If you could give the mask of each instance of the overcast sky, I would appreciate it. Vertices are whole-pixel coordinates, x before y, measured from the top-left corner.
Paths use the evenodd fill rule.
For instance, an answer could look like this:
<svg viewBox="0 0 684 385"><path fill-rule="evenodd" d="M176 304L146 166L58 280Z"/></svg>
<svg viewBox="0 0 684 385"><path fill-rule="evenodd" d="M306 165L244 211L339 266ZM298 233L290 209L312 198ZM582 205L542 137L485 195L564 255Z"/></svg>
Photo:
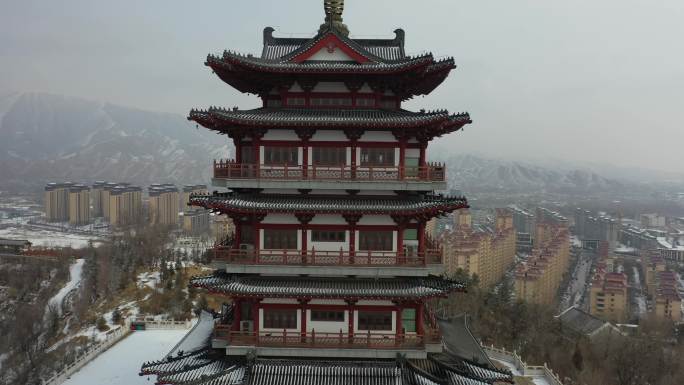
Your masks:
<svg viewBox="0 0 684 385"><path fill-rule="evenodd" d="M462 132L440 139L457 151L507 158L580 160L674 171L684 171L684 0L422 0L347 0L344 18L354 37L392 37L394 28L405 28L408 53L432 52L437 56L454 56L459 67L432 95L409 102L407 108L446 108L454 112L469 111L475 123ZM142 109L186 114L190 108L214 105L252 107L259 105L255 97L241 95L217 79L203 63L207 54L231 49L246 53L260 53L264 26L276 27L276 36L312 36L323 19L322 0L181 1L171 0L0 0L0 91L40 91L106 101Z"/></svg>

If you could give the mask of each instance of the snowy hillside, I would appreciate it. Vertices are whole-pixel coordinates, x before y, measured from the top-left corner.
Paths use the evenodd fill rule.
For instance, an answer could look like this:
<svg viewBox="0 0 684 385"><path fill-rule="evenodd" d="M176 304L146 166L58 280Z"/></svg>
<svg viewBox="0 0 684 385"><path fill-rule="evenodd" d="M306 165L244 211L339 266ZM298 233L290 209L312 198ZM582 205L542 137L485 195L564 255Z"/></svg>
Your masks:
<svg viewBox="0 0 684 385"><path fill-rule="evenodd" d="M591 171L575 169L564 170L517 162L489 159L471 155L457 155L447 158L446 162L450 188L460 189L468 191L532 192L536 191L576 193L616 191L624 187L624 183L616 180L605 178Z"/></svg>
<svg viewBox="0 0 684 385"><path fill-rule="evenodd" d="M228 156L228 140L204 129L199 131L181 115L155 113L91 101L47 94L10 94L0 98L0 134L3 139L0 143L0 189L35 189L50 181L69 180L87 182L102 180L124 181L143 185L156 182L195 183L208 182L211 159Z"/></svg>

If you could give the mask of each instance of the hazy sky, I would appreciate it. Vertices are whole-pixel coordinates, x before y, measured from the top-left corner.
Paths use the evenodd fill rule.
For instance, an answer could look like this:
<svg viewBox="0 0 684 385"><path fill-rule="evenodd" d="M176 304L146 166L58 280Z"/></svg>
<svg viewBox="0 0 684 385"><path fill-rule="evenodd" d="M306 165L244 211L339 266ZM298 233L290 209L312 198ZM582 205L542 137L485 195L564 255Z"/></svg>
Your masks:
<svg viewBox="0 0 684 385"><path fill-rule="evenodd" d="M393 37L392 31L400 26L407 32L407 53L430 51L439 56L454 56L459 67L433 95L408 102L408 108L446 108L454 112L469 111L475 123L462 132L440 140L457 151L502 157L593 161L674 171L684 171L684 0L422 0L347 0L344 17L354 37ZM7 90L40 91L77 96L146 109L186 114L190 108L214 105L249 107L258 106L257 98L240 95L215 77L203 63L207 54L232 49L247 53L260 53L264 26L276 27L276 36L313 35L323 19L322 0L181 1L171 0L38 0L0 0L0 94Z"/></svg>

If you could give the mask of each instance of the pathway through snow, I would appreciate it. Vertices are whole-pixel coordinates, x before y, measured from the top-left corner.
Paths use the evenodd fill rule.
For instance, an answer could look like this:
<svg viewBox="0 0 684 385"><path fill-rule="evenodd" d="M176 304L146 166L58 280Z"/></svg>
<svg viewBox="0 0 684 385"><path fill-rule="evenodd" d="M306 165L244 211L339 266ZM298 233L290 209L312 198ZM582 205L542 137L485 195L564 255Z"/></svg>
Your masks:
<svg viewBox="0 0 684 385"><path fill-rule="evenodd" d="M70 266L70 279L64 287L53 297L48 301L48 306L55 306L61 316L63 310L62 305L65 297L73 290L79 287L82 279L82 271L84 263L84 259L78 259L75 263Z"/></svg>

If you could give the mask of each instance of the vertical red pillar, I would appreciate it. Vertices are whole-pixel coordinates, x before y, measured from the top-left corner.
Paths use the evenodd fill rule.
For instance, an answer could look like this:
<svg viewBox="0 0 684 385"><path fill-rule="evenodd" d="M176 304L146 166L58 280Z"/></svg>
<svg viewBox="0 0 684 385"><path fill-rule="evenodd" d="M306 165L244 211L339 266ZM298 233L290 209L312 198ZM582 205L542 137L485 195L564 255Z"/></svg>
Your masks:
<svg viewBox="0 0 684 385"><path fill-rule="evenodd" d="M253 239L255 255L258 260L258 253L261 247L260 236L260 223L256 218L253 222Z"/></svg>
<svg viewBox="0 0 684 385"><path fill-rule="evenodd" d="M420 168L421 167L425 167L426 165L426 152L427 144L425 143L420 143L419 163Z"/></svg>
<svg viewBox="0 0 684 385"><path fill-rule="evenodd" d="M402 337L404 333L403 334L402 313L402 308L401 306L397 306L395 307L396 317L396 335L398 338Z"/></svg>
<svg viewBox="0 0 684 385"><path fill-rule="evenodd" d="M260 176L260 166L261 162L260 155L260 141L258 137L254 135L253 140L253 153L255 172L256 173L255 177L259 178Z"/></svg>
<svg viewBox="0 0 684 385"><path fill-rule="evenodd" d="M236 249L239 249L239 246L241 242L242 236L242 223L235 219L234 220L234 226L235 226L233 247Z"/></svg>
<svg viewBox="0 0 684 385"><path fill-rule="evenodd" d="M405 178L406 166L406 147L407 143L405 138L400 139L399 168L398 176L401 181Z"/></svg>
<svg viewBox="0 0 684 385"><path fill-rule="evenodd" d="M252 310L253 314L253 318L254 332L258 339L259 332L260 326L260 301L258 300L254 300Z"/></svg>
<svg viewBox="0 0 684 385"><path fill-rule="evenodd" d="M350 234L349 247L350 256L354 256L355 255L356 247L356 226L353 225L349 227Z"/></svg>
<svg viewBox="0 0 684 385"><path fill-rule="evenodd" d="M242 162L242 142L239 140L235 140L235 160L237 164L241 164Z"/></svg>
<svg viewBox="0 0 684 385"><path fill-rule="evenodd" d="M304 225L301 228L301 246L302 256L305 257L307 253L308 249L308 232L307 227L308 226Z"/></svg>
<svg viewBox="0 0 684 385"><path fill-rule="evenodd" d="M397 255L398 257L396 261L398 264L402 264L406 262L406 257L407 257L404 252L403 245L404 247L404 234L405 226L401 225L399 227L398 225L397 238L396 248L397 250Z"/></svg>
<svg viewBox="0 0 684 385"><path fill-rule="evenodd" d="M302 338L302 341L304 341L306 337L307 331L307 302L302 300L301 303L301 330L300 330Z"/></svg>
<svg viewBox="0 0 684 385"><path fill-rule="evenodd" d="M419 220L418 223L418 238L419 242L418 247L418 252L421 253L425 253L425 221L423 220Z"/></svg>
<svg viewBox="0 0 684 385"><path fill-rule="evenodd" d="M348 311L348 335L350 339L352 339L354 335L354 313L355 311L354 306L352 302L349 302Z"/></svg>
<svg viewBox="0 0 684 385"><path fill-rule="evenodd" d="M357 156L357 142L355 138L353 141L352 139L351 150L351 170L350 177L353 179L357 178L356 177L356 171L358 163Z"/></svg>
<svg viewBox="0 0 684 385"><path fill-rule="evenodd" d="M231 326L231 330L234 331L239 331L241 319L241 301L238 299L234 299L233 304L233 323Z"/></svg>
<svg viewBox="0 0 684 385"><path fill-rule="evenodd" d="M304 141L303 144L303 152L302 171L303 177L304 179L308 179L309 159L309 145L308 141Z"/></svg>

